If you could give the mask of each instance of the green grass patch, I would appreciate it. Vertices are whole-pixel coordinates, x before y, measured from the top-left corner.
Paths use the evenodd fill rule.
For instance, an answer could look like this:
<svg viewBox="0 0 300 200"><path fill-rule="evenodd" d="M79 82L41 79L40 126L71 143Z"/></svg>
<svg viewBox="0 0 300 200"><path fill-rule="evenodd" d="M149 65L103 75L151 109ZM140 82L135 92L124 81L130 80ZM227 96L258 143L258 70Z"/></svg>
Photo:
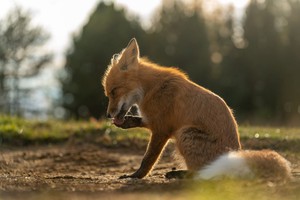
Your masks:
<svg viewBox="0 0 300 200"><path fill-rule="evenodd" d="M256 139L263 138L284 139L288 140L295 139L300 139L300 128L277 127L271 127L253 126L240 126L239 129L240 134L242 138L258 138Z"/></svg>
<svg viewBox="0 0 300 200"><path fill-rule="evenodd" d="M43 122L35 120L26 120L21 118L5 116L0 116L0 140L2 144L8 144L12 143L14 144L21 143L23 144L35 142L36 143L42 142L57 141L61 141L65 140L71 136L75 134L79 134L83 132L90 132L99 129L99 125L95 123L89 122L91 123L70 121L67 122L50 120L51 121Z"/></svg>
<svg viewBox="0 0 300 200"><path fill-rule="evenodd" d="M103 136L108 137L113 141L118 141L123 139L138 138L147 138L146 130L140 129L123 130L111 125L111 123L106 121L98 121L94 120L86 121L65 121L51 120L47 121L29 120L24 119L15 117L0 115L0 144L5 145L13 144L14 145L23 145L35 143L36 144L41 143L56 142L60 142L65 141L72 137L83 137L87 135Z"/></svg>
<svg viewBox="0 0 300 200"><path fill-rule="evenodd" d="M297 154L300 152L300 128L277 127L247 126L241 126L239 129L240 132L241 142L244 149L258 149L256 150L265 149L271 149L286 153L290 153Z"/></svg>
<svg viewBox="0 0 300 200"><path fill-rule="evenodd" d="M124 130L116 127L107 121L99 121L95 120L83 121L63 121L51 120L43 122L36 120L28 120L20 118L0 115L0 144L8 144L20 145L36 143L61 142L67 140L72 137L84 137L87 135L100 136L106 138L108 142L115 144L124 140L146 140L149 136L149 131L140 128ZM300 128L272 127L242 126L239 127L242 143L245 143L245 147L249 148L283 148L287 147L288 149L296 147L300 152ZM277 144L286 144L281 146ZM261 146L254 146L257 144Z"/></svg>

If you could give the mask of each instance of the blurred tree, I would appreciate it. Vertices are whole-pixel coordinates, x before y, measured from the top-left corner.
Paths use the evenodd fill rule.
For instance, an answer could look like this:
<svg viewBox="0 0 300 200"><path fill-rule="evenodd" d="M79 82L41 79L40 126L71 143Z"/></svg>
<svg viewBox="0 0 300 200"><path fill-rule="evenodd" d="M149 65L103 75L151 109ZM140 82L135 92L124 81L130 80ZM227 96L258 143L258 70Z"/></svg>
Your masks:
<svg viewBox="0 0 300 200"><path fill-rule="evenodd" d="M283 7L287 11L287 15L278 22L285 27L285 32L284 42L285 48L283 49L283 53L284 57L281 75L282 75L281 96L280 100L281 104L280 106L284 120L296 120L299 124L300 116L300 60L300 0L287 0L288 4Z"/></svg>
<svg viewBox="0 0 300 200"><path fill-rule="evenodd" d="M140 38L144 33L137 20L133 18L127 19L124 9L117 9L113 3L107 4L103 2L100 2L81 31L80 35L74 37L72 47L67 54L65 68L66 72L66 76L61 78L63 94L63 105L66 110L69 117L83 118L94 117L98 118L104 115L106 110L107 99L105 98L101 82L101 77L106 69L112 55L126 46L129 41L132 37L136 37L141 44L144 40Z"/></svg>
<svg viewBox="0 0 300 200"><path fill-rule="evenodd" d="M3 19L0 22L0 92L0 111L12 114L20 115L20 99L22 91L20 87L20 80L24 78L31 77L37 75L45 64L49 62L52 56L44 51L41 51L41 46L45 43L48 38L48 36L40 26L31 26L31 19L30 13L23 10L19 7L16 7Z"/></svg>
<svg viewBox="0 0 300 200"><path fill-rule="evenodd" d="M247 90L245 82L245 77L247 74L241 74L240 55L240 50L243 46L241 39L242 38L241 29L242 31L241 24L234 16L235 10L231 5L227 7L216 6L214 10L210 13L205 16L207 23L207 27L209 35L210 43L212 66L212 83L211 83L213 91L222 96L230 106L236 110L241 111L243 105L245 94Z"/></svg>
<svg viewBox="0 0 300 200"><path fill-rule="evenodd" d="M241 67L242 67L241 73L246 73L247 92L245 97L246 101L244 107L247 112L259 112L264 117L272 117L277 111L281 80L280 71L282 68L282 45L280 31L276 25L276 21L280 14L276 8L278 0L270 0L262 1L252 0L246 10L246 16L244 22L244 38L246 45L241 53L242 59Z"/></svg>
<svg viewBox="0 0 300 200"><path fill-rule="evenodd" d="M201 1L195 1L194 4L189 4L189 8L182 0L169 1L171 0L165 0L155 16L150 32L150 39L154 45L147 47L149 47L146 53L154 60L164 65L178 67L184 70L190 77L194 81L204 86L209 86L211 78L211 66L209 44L210 46L204 17L202 15L202 5Z"/></svg>
<svg viewBox="0 0 300 200"><path fill-rule="evenodd" d="M299 0L295 1L289 0L268 0L262 1L252 0L247 7L243 20L234 18L232 7L226 8L217 7L210 16L205 16L207 21L207 28L209 33L212 64L212 74L214 79L212 85L213 90L219 94L236 110L238 116L266 119L276 119L281 121L288 118L289 114L300 116L299 89L300 82L298 77L300 73L299 60L299 42L300 38L299 25Z"/></svg>
<svg viewBox="0 0 300 200"><path fill-rule="evenodd" d="M71 116L78 118L99 117L105 113L106 102L100 82L101 76L109 63L111 56L126 45L130 38L134 37L138 39L142 54L146 55L155 62L168 66L174 66L182 69L196 82L211 89L222 96L233 109L237 111L238 116L253 117L260 117L264 119L287 119L289 114L300 116L300 92L298 88L300 84L299 76L300 72L300 29L299 24L300 0L251 0L246 8L244 17L240 19L235 18L233 7L222 8L218 6L210 17L204 10L204 1L196 0L187 2L182 0L164 0L161 6L154 15L153 22L149 29L144 31L136 19L126 17L124 10L117 10L113 4L100 3L91 16L88 23L84 26L79 36L74 37L73 44L66 57L66 76L61 80L64 97L63 105Z"/></svg>

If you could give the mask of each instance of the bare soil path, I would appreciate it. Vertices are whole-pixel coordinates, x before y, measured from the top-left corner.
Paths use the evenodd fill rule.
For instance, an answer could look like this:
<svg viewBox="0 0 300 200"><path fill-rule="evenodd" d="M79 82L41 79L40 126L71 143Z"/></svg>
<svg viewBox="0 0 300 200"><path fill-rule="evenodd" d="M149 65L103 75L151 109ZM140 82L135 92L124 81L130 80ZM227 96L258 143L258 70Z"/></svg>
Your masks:
<svg viewBox="0 0 300 200"><path fill-rule="evenodd" d="M172 193L183 187L185 181L166 180L164 175L174 167L178 166L170 154L172 154L170 148L167 148L161 159L150 176L142 180L122 179L117 179L122 175L134 172L140 164L145 149L140 148L116 147L106 147L92 143L86 143L71 142L64 144L22 147L14 148L12 147L0 149L0 200L1 198L1 193L7 197L17 198L20 191L23 199L25 194L30 195L32 192L60 194L62 192L70 192L74 194L78 197L78 194L87 193L107 196L113 192L115 195L134 192L144 193L145 191L159 195L167 195Z"/></svg>
<svg viewBox="0 0 300 200"><path fill-rule="evenodd" d="M129 199L136 198L151 199L155 198L164 199L185 199L183 191L191 190L190 184L191 180L167 180L164 175L173 168L179 166L179 161L172 156L175 147L171 144L167 147L161 159L155 167L151 175L142 180L130 179L117 179L122 175L134 172L139 166L146 147L146 142L144 141L135 145L131 143L127 145L106 146L96 142L75 140L71 140L65 143L49 145L31 145L23 147L15 147L9 146L0 148L0 199L80 199ZM299 167L299 158L290 156L294 163ZM300 183L298 180L294 187L299 187Z"/></svg>

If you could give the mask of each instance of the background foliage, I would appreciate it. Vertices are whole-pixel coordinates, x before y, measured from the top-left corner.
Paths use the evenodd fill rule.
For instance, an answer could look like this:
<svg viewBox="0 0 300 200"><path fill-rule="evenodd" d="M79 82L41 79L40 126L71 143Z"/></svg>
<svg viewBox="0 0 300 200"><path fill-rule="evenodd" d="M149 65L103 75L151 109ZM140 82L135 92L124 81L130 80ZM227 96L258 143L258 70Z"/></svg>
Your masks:
<svg viewBox="0 0 300 200"><path fill-rule="evenodd" d="M0 20L0 112L4 113L8 113L12 115L21 115L22 111L22 102L32 92L32 88L24 87L21 83L22 80L38 75L45 65L50 62L52 58L52 54L44 50L41 50L45 42L48 40L49 36L41 26L32 26L32 17L30 12L26 11L19 7L15 7L5 18Z"/></svg>
<svg viewBox="0 0 300 200"><path fill-rule="evenodd" d="M141 53L155 62L168 66L176 66L187 72L192 80L214 91L223 97L234 110L239 117L254 117L267 120L283 121L299 118L300 106L300 91L298 87L300 83L300 54L300 1L282 0L250 1L242 18L238 20L233 15L233 8L218 8L210 14L204 12L201 1L195 1L191 5L178 0L173 2L165 1L153 16L153 21L150 28L144 30L136 18L127 16L124 10L116 8L113 3L107 4L101 2L80 34L74 40L72 48L68 53L66 68L69 76L62 82L65 96L65 107L71 116L82 117L101 117L105 111L106 102L100 83L101 76L109 63L110 57L125 47L131 37L136 37L140 43Z"/></svg>
<svg viewBox="0 0 300 200"><path fill-rule="evenodd" d="M103 74L113 54L121 51L132 37L136 37L140 45L142 55L157 63L167 66L174 66L180 68L188 74L193 81L213 91L225 99L240 121L247 119L251 121L264 122L297 123L300 119L300 23L300 0L250 0L246 8L241 15L237 16L233 7L226 7L216 6L209 11L205 7L207 2L200 0L188 1L178 0L172 1L164 0L159 8L153 13L152 20L149 26L143 26L138 17L128 13L123 8L117 7L113 3L100 1L81 31L74 37L66 55L65 72L60 74L60 80L62 92L62 105L66 111L66 116L77 119L94 117L101 118L105 113L107 102L100 82ZM39 27L29 27L30 15L18 9L0 24L1 39L0 44L0 111L18 115L21 96L31 91L21 91L20 81L24 78L38 74L39 70L52 58L49 53L44 54L39 48L48 38L44 31ZM23 66L31 68L26 70L29 74L23 72ZM21 29L25 31L14 32L14 26L16 31Z"/></svg>

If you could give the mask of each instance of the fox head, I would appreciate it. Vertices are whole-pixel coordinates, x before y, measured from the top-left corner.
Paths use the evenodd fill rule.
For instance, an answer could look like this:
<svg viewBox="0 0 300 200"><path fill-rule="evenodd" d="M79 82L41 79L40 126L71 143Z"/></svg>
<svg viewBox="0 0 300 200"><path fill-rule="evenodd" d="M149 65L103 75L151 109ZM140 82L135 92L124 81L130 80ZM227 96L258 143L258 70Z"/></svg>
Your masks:
<svg viewBox="0 0 300 200"><path fill-rule="evenodd" d="M118 124L122 124L124 122L124 118L129 109L135 104L137 104L143 97L143 91L139 83L138 79L139 57L139 49L138 44L135 38L132 38L127 47L119 54L114 54L111 60L111 63L108 67L104 75L102 82L104 89L105 95L109 98L109 102L107 110L107 117L114 119L114 123Z"/></svg>

